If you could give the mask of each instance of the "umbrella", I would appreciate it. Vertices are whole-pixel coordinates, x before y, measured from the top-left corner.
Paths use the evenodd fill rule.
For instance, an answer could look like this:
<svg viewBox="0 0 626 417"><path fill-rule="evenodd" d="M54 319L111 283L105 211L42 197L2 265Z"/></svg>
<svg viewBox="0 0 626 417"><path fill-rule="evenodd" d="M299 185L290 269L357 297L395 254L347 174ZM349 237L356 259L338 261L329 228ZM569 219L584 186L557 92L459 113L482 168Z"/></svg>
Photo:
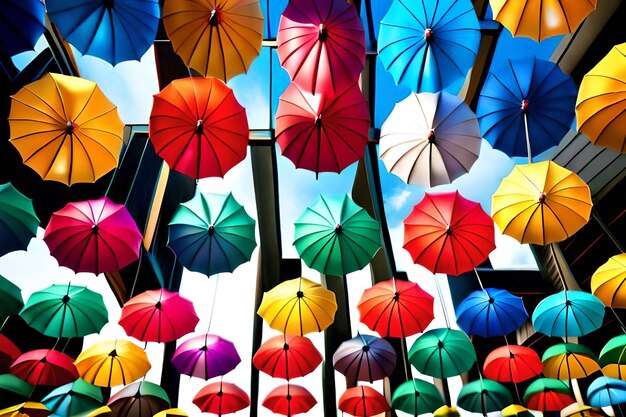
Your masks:
<svg viewBox="0 0 626 417"><path fill-rule="evenodd" d="M501 412L503 417L534 417L536 416L525 407L516 404L512 404L501 410Z"/></svg>
<svg viewBox="0 0 626 417"><path fill-rule="evenodd" d="M317 401L307 389L297 385L288 384L282 385L275 388L267 394L262 403L263 407L267 408L274 413L284 415L289 417L298 414L307 412L316 405Z"/></svg>
<svg viewBox="0 0 626 417"><path fill-rule="evenodd" d="M508 176L504 178L492 198L492 217L502 232L513 237L522 243L531 243L543 245L564 240L573 234L586 224L590 216L592 204L590 190L586 183L574 173L551 161L546 161L525 165L516 165Z"/></svg>
<svg viewBox="0 0 626 417"><path fill-rule="evenodd" d="M302 335L313 332L320 332L332 324L337 307L335 294L331 291L324 288L319 284L304 278L297 278L282 282L269 291L265 292L257 313L264 318L271 328L278 330L286 334Z"/></svg>
<svg viewBox="0 0 626 417"><path fill-rule="evenodd" d="M57 74L46 74L42 78L23 87L12 99L9 121L11 135L10 142L19 152L25 164L34 170L45 180L53 180L69 185L77 183L94 182L117 166L119 154L123 144L122 139L124 125L119 117L115 106L105 96L94 82L81 78Z"/></svg>
<svg viewBox="0 0 626 417"><path fill-rule="evenodd" d="M570 290L556 293L545 298L538 304L533 313L532 317L532 321L535 331L543 333L549 336L562 337L576 337L585 335L601 327L603 320L605 308L601 301L591 294L581 291L574 291Z"/></svg>
<svg viewBox="0 0 626 417"><path fill-rule="evenodd" d="M26 250L31 238L35 237L40 222L34 210L33 205L31 200L15 189L11 183L0 184L0 236L2 236L0 243L0 256L19 250ZM21 296L19 290L2 278L0 281L0 295L7 294L12 300L7 304L2 303L0 309L0 314L4 315L8 315L8 309L11 309L11 313L22 307L13 308L21 302Z"/></svg>
<svg viewBox="0 0 626 417"><path fill-rule="evenodd" d="M235 199L232 194L224 195L208 193L203 193L196 189L196 193L192 199L179 205L169 224L168 246L177 254L177 261L190 270L202 273L208 276L223 272L232 272L240 265L250 260L252 253L256 247L255 232L255 222Z"/></svg>
<svg viewBox="0 0 626 417"><path fill-rule="evenodd" d="M63 285L52 285L31 295L23 309L20 311L20 315L29 326L47 336L68 338L73 337L82 337L94 333L98 333L108 321L108 313L102 295L81 286Z"/></svg>
<svg viewBox="0 0 626 417"><path fill-rule="evenodd" d="M80 53L98 57L114 65L124 61L139 60L152 45L155 39L160 17L159 0L76 0L69 3L65 0L46 0L46 6L48 15L66 41L73 45Z"/></svg>
<svg viewBox="0 0 626 417"><path fill-rule="evenodd" d="M606 415L599 409L585 405L581 405L577 403L574 403L562 409L560 413L560 417L605 417Z"/></svg>
<svg viewBox="0 0 626 417"><path fill-rule="evenodd" d="M591 279L591 292L597 297L607 306L613 308L626 308L626 288L623 287L626 280L626 253L613 256L596 270Z"/></svg>
<svg viewBox="0 0 626 417"><path fill-rule="evenodd" d="M146 355L145 351L130 341L120 340L107 340L97 342L87 349L82 351L76 359L75 364L81 377L87 382L91 384L103 387L111 387L119 385L125 385L142 377L147 373L151 366Z"/></svg>
<svg viewBox="0 0 626 417"><path fill-rule="evenodd" d="M447 90L453 94L458 93L468 72L475 60L480 44L480 27L473 5L469 0L447 0L435 2L426 0L408 2L394 1L381 22L378 44L378 51L382 64L391 74L398 85L403 85L416 92L437 92L441 90Z"/></svg>
<svg viewBox="0 0 626 417"><path fill-rule="evenodd" d="M260 53L264 27L264 19L258 0L165 0L163 7L163 22L168 36L176 53L181 57L185 64L207 77L216 77L225 81L241 73L246 73L252 62Z"/></svg>
<svg viewBox="0 0 626 417"><path fill-rule="evenodd" d="M576 106L577 129L588 137L595 145L607 147L622 153L626 153L626 138L623 127L626 122L626 100L624 96L626 89L626 42L612 48L610 52L593 68L583 77L578 94Z"/></svg>
<svg viewBox="0 0 626 417"><path fill-rule="evenodd" d="M434 385L426 381L419 379L414 379L404 382L397 387L393 393L391 407L394 409L402 411L415 416L426 413L431 413L445 404L441 395Z"/></svg>
<svg viewBox="0 0 626 417"><path fill-rule="evenodd" d="M613 378L624 379L626 376L626 364L626 334L621 334L614 337L605 344L600 353L598 361L599 365L603 367L602 370L605 375Z"/></svg>
<svg viewBox="0 0 626 417"><path fill-rule="evenodd" d="M406 337L422 332L434 319L433 305L434 297L420 288L418 284L409 281L392 279L381 281L369 288L365 289L357 305L360 316L360 321L366 325L372 330L377 332L383 337Z"/></svg>
<svg viewBox="0 0 626 417"><path fill-rule="evenodd" d="M158 385L147 381L139 381L128 385L110 398L107 404L111 410L112 414L117 417L151 417L158 412L170 408L170 401L168 396L164 389Z"/></svg>
<svg viewBox="0 0 626 417"><path fill-rule="evenodd" d="M246 392L234 384L220 381L218 382L210 383L199 391L193 398L193 403L203 412L216 414L219 416L236 412L247 408L250 404L250 399Z"/></svg>
<svg viewBox="0 0 626 417"><path fill-rule="evenodd" d="M173 366L182 374L197 377L206 380L210 379L216 376L224 375L233 370L241 361L238 353L233 343L219 336L207 333L189 338L177 347L171 359Z"/></svg>
<svg viewBox="0 0 626 417"><path fill-rule="evenodd" d="M307 375L314 371L320 364L323 359L320 353L309 339L305 337L294 335L279 335L271 338L264 342L253 356L253 363L256 368L274 378L282 378L287 380Z"/></svg>
<svg viewBox="0 0 626 417"><path fill-rule="evenodd" d="M22 354L21 350L7 337L0 333L0 374L5 374L3 373L9 372L10 365Z"/></svg>
<svg viewBox="0 0 626 417"><path fill-rule="evenodd" d="M143 237L134 220L124 205L118 204L112 201L105 196L97 199L69 203L62 209L52 214L44 235L44 240L50 249L51 255L55 257L61 266L65 266L76 272L91 272L97 274L104 272L115 272L138 259L140 247Z"/></svg>
<svg viewBox="0 0 626 417"><path fill-rule="evenodd" d="M434 411L433 416L436 417L461 417L461 415L458 410L455 406L450 406L444 405Z"/></svg>
<svg viewBox="0 0 626 417"><path fill-rule="evenodd" d="M108 406L104 405L104 406L100 407L97 409L87 413L83 413L80 417L90 417L103 416L110 417L112 416L112 412L110 408Z"/></svg>
<svg viewBox="0 0 626 417"><path fill-rule="evenodd" d="M483 374L488 378L500 382L507 382L518 383L530 379L542 373L543 365L537 353L532 349L528 347L515 345L506 345L494 349L485 359L483 365Z"/></svg>
<svg viewBox="0 0 626 417"><path fill-rule="evenodd" d="M333 367L351 381L368 381L371 383L375 380L380 380L392 374L396 364L396 353L392 345L384 339L371 335L358 334L353 338L342 342L333 355Z"/></svg>
<svg viewBox="0 0 626 417"><path fill-rule="evenodd" d="M626 382L619 379L616 379L604 376L600 376L593 381L589 386L587 392L587 397L590 405L599 408L611 406L624 403L626 402Z"/></svg>
<svg viewBox="0 0 626 417"><path fill-rule="evenodd" d="M569 385L564 381L547 378L539 378L531 383L526 389L523 400L528 408L544 412L553 411L560 411L565 407L575 402L575 398L571 397Z"/></svg>
<svg viewBox="0 0 626 417"><path fill-rule="evenodd" d="M572 343L560 343L549 348L545 351L542 357L543 367L543 373L546 377L565 380L584 378L595 372L600 370L595 354L587 347L583 345Z"/></svg>
<svg viewBox="0 0 626 417"><path fill-rule="evenodd" d="M222 177L234 166L245 158L247 149L249 133L245 109L239 103L230 88L223 82L214 78L191 77L173 81L159 93L155 95L149 122L149 132L151 141L157 154L166 161L171 168L193 178ZM177 0L181 3L191 3L185 0Z"/></svg>
<svg viewBox="0 0 626 417"><path fill-rule="evenodd" d="M503 289L491 288L471 292L456 308L456 317L458 326L468 334L478 335L484 337L505 336L518 328L529 318L521 297L515 296Z"/></svg>
<svg viewBox="0 0 626 417"><path fill-rule="evenodd" d="M7 373L3 374L0 374L0 391L7 391L12 393L17 394L22 397L26 398L30 397L34 389L33 385L26 382L11 373Z"/></svg>
<svg viewBox="0 0 626 417"><path fill-rule="evenodd" d="M482 139L476 116L461 99L446 92L439 92L435 94L428 93L412 94L397 104L381 127L380 142L380 157L386 165L388 171L400 177L404 182L429 187L450 183L460 176L468 172L478 157Z"/></svg>
<svg viewBox="0 0 626 417"><path fill-rule="evenodd" d="M64 353L50 349L38 349L26 352L20 355L13 363L10 368L11 373L28 383L35 386L60 386L73 381L79 376L73 359Z"/></svg>
<svg viewBox="0 0 626 417"><path fill-rule="evenodd" d="M447 328L438 328L429 330L417 338L410 349L408 354L408 358L411 364L419 371L423 374L435 377L441 379L459 375L469 370L476 361L476 353L469 337L461 331Z"/></svg>
<svg viewBox="0 0 626 417"><path fill-rule="evenodd" d="M390 410L389 405L384 396L374 389L368 386L355 386L347 389L340 397L338 401L338 407L341 411L356 417L370 417Z"/></svg>
<svg viewBox="0 0 626 417"><path fill-rule="evenodd" d="M480 413L486 415L490 412L499 411L513 403L513 397L507 388L498 382L491 380L482 378L465 384L464 384L459 393L457 401L458 406L468 411Z"/></svg>
<svg viewBox="0 0 626 417"><path fill-rule="evenodd" d="M484 261L495 247L493 221L483 210L479 204L466 199L460 195L457 191L433 194L426 193L422 201L418 203L404 221L404 247L410 254L414 262L423 266L434 273L443 273L455 276L471 270Z"/></svg>
<svg viewBox="0 0 626 417"><path fill-rule="evenodd" d="M194 331L199 320L195 312L193 303L176 292L171 292L162 288L157 290L148 290L128 300L123 306L119 323L124 329L128 335L145 342L170 342Z"/></svg>
<svg viewBox="0 0 626 417"><path fill-rule="evenodd" d="M10 0L8 1L3 1L0 7L0 21L2 21L2 25L0 25L0 37L3 41L0 45L0 56L7 58L22 52L34 49L36 43L45 30L45 8L43 3L39 0Z"/></svg>
<svg viewBox="0 0 626 417"><path fill-rule="evenodd" d="M157 413L152 417L174 417L178 416L183 417L188 417L188 414L183 410L179 408L169 408L171 409L162 410Z"/></svg>
<svg viewBox="0 0 626 417"><path fill-rule="evenodd" d="M310 267L326 275L341 276L360 270L366 266L381 246L379 222L371 218L367 211L355 203L348 195L328 197L322 195L314 204L308 207L295 223L295 234L294 245L303 261Z"/></svg>
<svg viewBox="0 0 626 417"><path fill-rule="evenodd" d="M5 319L12 314L19 312L23 306L23 300L20 288L7 279L0 275L0 321L4 322ZM0 236L3 236L3 241L6 235L0 231ZM0 202L4 200L0 200Z"/></svg>
<svg viewBox="0 0 626 417"><path fill-rule="evenodd" d="M351 2L327 0L318 0L313 3L308 0L290 0L281 16L277 36L277 51L280 62L292 79L302 90L314 94L332 91L338 92L357 81L364 67L365 57L365 41L363 25L355 7Z"/></svg>
<svg viewBox="0 0 626 417"><path fill-rule="evenodd" d="M363 157L369 133L370 120L367 102L357 83L352 84L340 92L328 91L314 95L303 90L292 82L280 97L276 117L276 140L280 147L283 155L292 161L296 167L306 169L316 173L325 172L340 172L345 168Z"/></svg>
<svg viewBox="0 0 626 417"><path fill-rule="evenodd" d="M59 417L73 416L95 410L101 406L103 402L103 396L101 388L92 385L79 378L73 382L64 385L57 388L44 397L41 401L51 412L52 416Z"/></svg>
<svg viewBox="0 0 626 417"><path fill-rule="evenodd" d="M37 402L32 402L28 401L0 410L0 417L46 417L50 415L50 411L42 404Z"/></svg>
<svg viewBox="0 0 626 417"><path fill-rule="evenodd" d="M550 148L559 144L563 137L569 130L574 117L574 110L576 98L576 86L571 78L563 73L555 62L533 59L507 60L489 72L479 98L476 111L483 136L494 148L502 151L510 156L527 156L530 162L533 155L537 155Z"/></svg>

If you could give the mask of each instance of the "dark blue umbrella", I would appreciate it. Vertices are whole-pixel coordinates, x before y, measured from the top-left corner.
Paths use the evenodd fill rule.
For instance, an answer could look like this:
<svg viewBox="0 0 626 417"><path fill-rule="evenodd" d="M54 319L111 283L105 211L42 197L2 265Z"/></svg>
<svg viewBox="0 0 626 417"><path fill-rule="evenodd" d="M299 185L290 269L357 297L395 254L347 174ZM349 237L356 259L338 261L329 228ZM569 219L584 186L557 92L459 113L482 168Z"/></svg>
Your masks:
<svg viewBox="0 0 626 417"><path fill-rule="evenodd" d="M470 294L461 302L456 310L457 322L460 328L468 334L478 335L484 337L503 336L515 330L522 325L528 316L521 297L514 296L506 290L493 288L486 288L483 290L475 291Z"/></svg>
<svg viewBox="0 0 626 417"><path fill-rule="evenodd" d="M472 2L468 0L419 0L405 1L395 0L381 22L378 44L378 52L382 63L391 74L397 84L405 86L416 92L436 92L444 90L456 95L460 90L465 78L475 60L481 38L478 20Z"/></svg>
<svg viewBox="0 0 626 417"><path fill-rule="evenodd" d="M587 392L587 398L590 405L596 407L606 407L626 403L626 382L613 378L604 376L600 376L589 385Z"/></svg>
<svg viewBox="0 0 626 417"><path fill-rule="evenodd" d="M10 57L19 53L33 49L37 41L45 31L44 20L44 5L42 1L38 0L2 0L0 3L0 55L4 57Z"/></svg>
<svg viewBox="0 0 626 417"><path fill-rule="evenodd" d="M114 65L120 62L140 59L154 41L160 17L159 0L47 0L46 5L49 18L57 27L65 39L83 54L96 56Z"/></svg>
<svg viewBox="0 0 626 417"><path fill-rule="evenodd" d="M499 149L510 156L528 156L530 162L532 157L558 144L569 130L575 115L577 89L571 78L562 72L558 66L552 62L533 58L532 59L508 60L489 73L480 95L476 112L483 135L495 149Z"/></svg>

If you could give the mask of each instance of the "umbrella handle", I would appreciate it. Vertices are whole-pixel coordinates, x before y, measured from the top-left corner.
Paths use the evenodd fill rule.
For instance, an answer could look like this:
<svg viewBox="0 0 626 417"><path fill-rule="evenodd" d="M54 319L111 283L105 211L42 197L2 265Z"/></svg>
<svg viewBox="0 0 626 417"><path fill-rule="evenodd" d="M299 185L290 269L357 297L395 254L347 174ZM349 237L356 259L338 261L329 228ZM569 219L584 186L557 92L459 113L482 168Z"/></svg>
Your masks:
<svg viewBox="0 0 626 417"><path fill-rule="evenodd" d="M527 149L528 159L528 163L531 164L532 162L531 146L529 132L528 124L528 120L526 111L523 111L523 117L524 121L525 133Z"/></svg>

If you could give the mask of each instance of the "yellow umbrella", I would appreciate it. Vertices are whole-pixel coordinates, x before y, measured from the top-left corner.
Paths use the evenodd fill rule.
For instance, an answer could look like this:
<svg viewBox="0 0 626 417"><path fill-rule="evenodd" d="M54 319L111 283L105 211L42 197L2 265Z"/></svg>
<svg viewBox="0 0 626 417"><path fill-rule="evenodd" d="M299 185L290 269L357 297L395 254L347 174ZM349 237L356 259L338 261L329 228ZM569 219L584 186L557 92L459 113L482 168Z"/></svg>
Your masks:
<svg viewBox="0 0 626 417"><path fill-rule="evenodd" d="M553 346L547 349L542 358L543 366L543 373L545 377L563 380L569 380L573 379L584 378L597 371L601 371L594 354L590 349L583 345L570 343L562 343Z"/></svg>
<svg viewBox="0 0 626 417"><path fill-rule="evenodd" d="M562 417L603 417L604 415L601 410L587 405L581 405L577 403L574 403L561 410L560 415Z"/></svg>
<svg viewBox="0 0 626 417"><path fill-rule="evenodd" d="M460 414L461 415L456 407L445 405L441 407L434 411L433 416L436 417L460 417Z"/></svg>
<svg viewBox="0 0 626 417"><path fill-rule="evenodd" d="M626 153L626 143L624 126L626 126L626 42L612 48L610 52L593 68L585 75L581 83L576 104L577 127L579 131L585 134L594 144L612 149L622 153Z"/></svg>
<svg viewBox="0 0 626 417"><path fill-rule="evenodd" d="M587 223L591 212L592 202L589 188L585 182L572 172L551 161L515 166L513 170L502 182L492 197L492 217L502 232L513 237L522 243L531 243L544 245L566 239Z"/></svg>
<svg viewBox="0 0 626 417"><path fill-rule="evenodd" d="M95 343L94 345L80 353L75 362L75 365L80 375L86 382L103 387L110 387L120 385L125 385L142 377L146 374L151 367L146 354L144 350L130 341L122 340L109 340Z"/></svg>
<svg viewBox="0 0 626 417"><path fill-rule="evenodd" d="M104 406L98 408L84 413L82 413L75 417L92 417L109 416L112 414L112 410L108 406L104 405Z"/></svg>
<svg viewBox="0 0 626 417"><path fill-rule="evenodd" d="M597 0L490 0L494 18L505 26L515 36L522 36L531 38L538 41L561 34L572 33L589 14L594 11L597 5Z"/></svg>
<svg viewBox="0 0 626 417"><path fill-rule="evenodd" d="M169 417L173 416L188 417L188 414L183 410L179 408L171 408L159 412L152 417Z"/></svg>
<svg viewBox="0 0 626 417"><path fill-rule="evenodd" d="M38 402L25 402L0 410L0 417L46 417L50 415L50 411L42 404Z"/></svg>
<svg viewBox="0 0 626 417"><path fill-rule="evenodd" d="M162 15L165 29L175 51L186 64L206 77L211 76L227 81L234 76L246 72L254 59L259 55L263 38L264 22L259 0L165 0Z"/></svg>
<svg viewBox="0 0 626 417"><path fill-rule="evenodd" d="M528 416L533 414L525 407L521 405L516 404L512 404L508 406L501 410L501 413L503 417L507 417Z"/></svg>
<svg viewBox="0 0 626 417"><path fill-rule="evenodd" d="M119 117L115 106L105 96L94 82L76 77L49 73L39 80L25 86L13 96L9 118L10 130L10 141L20 154L24 163L34 170L45 180L52 180L71 185L77 183L94 182L117 166L119 154L123 144L122 139L124 125Z"/></svg>
<svg viewBox="0 0 626 417"><path fill-rule="evenodd" d="M591 291L597 297L607 306L614 308L626 308L626 288L624 285L626 282L626 254L619 254L612 257L604 264L599 267L592 276L591 283Z"/></svg>
<svg viewBox="0 0 626 417"><path fill-rule="evenodd" d="M320 332L332 324L337 307L335 294L331 291L324 288L319 284L304 278L297 278L283 282L264 294L261 304L257 313L262 316L271 327L286 334L302 335L313 332Z"/></svg>

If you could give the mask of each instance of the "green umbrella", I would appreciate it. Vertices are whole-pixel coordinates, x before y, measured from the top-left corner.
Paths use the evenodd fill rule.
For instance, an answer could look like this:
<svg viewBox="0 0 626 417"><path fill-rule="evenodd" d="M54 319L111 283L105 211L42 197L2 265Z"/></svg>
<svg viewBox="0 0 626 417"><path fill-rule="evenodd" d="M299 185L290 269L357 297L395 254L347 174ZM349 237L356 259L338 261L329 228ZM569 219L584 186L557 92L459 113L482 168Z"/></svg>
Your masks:
<svg viewBox="0 0 626 417"><path fill-rule="evenodd" d="M0 184L0 237L0 257L15 250L25 250L30 242L31 238L35 236L40 222L33 208L32 201L21 193L10 183Z"/></svg>
<svg viewBox="0 0 626 417"><path fill-rule="evenodd" d="M5 318L12 314L16 313L24 306L20 288L4 277L0 276L0 323L5 320Z"/></svg>
<svg viewBox="0 0 626 417"><path fill-rule="evenodd" d="M416 339L409 352L409 361L417 370L424 374L438 378L446 378L459 375L469 370L477 359L474 348L468 336L461 331L447 328L431 329Z"/></svg>
<svg viewBox="0 0 626 417"><path fill-rule="evenodd" d="M41 401L51 412L51 417L58 417L75 416L79 414L94 410L102 406L103 400L102 389L86 382L80 378L72 382L61 386L55 389L43 398Z"/></svg>
<svg viewBox="0 0 626 417"><path fill-rule="evenodd" d="M505 386L498 382L483 378L466 384L462 388L457 399L457 405L467 411L481 413L485 416L490 412L499 411L503 409L507 406L513 403L513 396Z"/></svg>
<svg viewBox="0 0 626 417"><path fill-rule="evenodd" d="M99 332L108 321L108 313L101 295L81 286L63 285L54 285L34 293L30 296L20 315L29 326L45 335L53 337L80 337Z"/></svg>
<svg viewBox="0 0 626 417"><path fill-rule="evenodd" d="M28 398L31 394L33 390L33 385L26 382L14 375L10 373L0 374L0 390L8 391Z"/></svg>
<svg viewBox="0 0 626 417"><path fill-rule="evenodd" d="M336 276L342 276L361 269L367 265L381 246L380 231L379 223L370 217L364 209L352 201L347 195L328 197L321 196L312 206L308 207L295 223L295 237L294 244L302 260L310 267L324 274Z"/></svg>
<svg viewBox="0 0 626 417"><path fill-rule="evenodd" d="M402 383L394 392L392 398L392 408L408 413L414 416L425 413L432 413L445 404L438 390L432 383L419 379L414 379Z"/></svg>
<svg viewBox="0 0 626 417"><path fill-rule="evenodd" d="M602 368L604 374L613 378L624 379L626 378L626 334L621 334L614 337L607 342L600 352L598 363Z"/></svg>

